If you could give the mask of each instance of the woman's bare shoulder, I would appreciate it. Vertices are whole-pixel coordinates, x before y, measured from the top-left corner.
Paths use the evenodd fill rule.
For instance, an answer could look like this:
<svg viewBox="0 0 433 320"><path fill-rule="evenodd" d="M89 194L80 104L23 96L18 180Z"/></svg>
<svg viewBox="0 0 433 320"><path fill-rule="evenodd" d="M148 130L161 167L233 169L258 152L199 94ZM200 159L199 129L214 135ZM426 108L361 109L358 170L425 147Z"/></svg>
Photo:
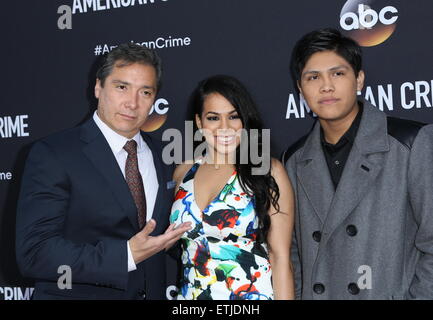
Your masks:
<svg viewBox="0 0 433 320"><path fill-rule="evenodd" d="M285 167L284 166L281 162L281 161L275 158L271 158L271 173L273 176L276 175L281 175L281 174L285 175L286 173Z"/></svg>
<svg viewBox="0 0 433 320"><path fill-rule="evenodd" d="M173 180L177 181L175 182L180 182L191 168L193 166L194 162L190 160L188 160L178 165L175 170L173 174Z"/></svg>

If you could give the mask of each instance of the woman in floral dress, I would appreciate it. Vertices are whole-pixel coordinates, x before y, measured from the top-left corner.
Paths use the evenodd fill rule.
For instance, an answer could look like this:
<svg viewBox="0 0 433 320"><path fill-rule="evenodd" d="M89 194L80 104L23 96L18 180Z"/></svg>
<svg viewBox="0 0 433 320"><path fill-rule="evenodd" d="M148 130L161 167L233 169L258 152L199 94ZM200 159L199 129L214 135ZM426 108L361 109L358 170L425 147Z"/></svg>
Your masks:
<svg viewBox="0 0 433 320"><path fill-rule="evenodd" d="M293 275L290 260L290 247L293 225L293 192L285 169L279 161L269 157L269 143L262 131L262 124L253 100L245 88L237 79L227 76L214 76L200 82L193 96L193 100L195 122L205 140L206 153L191 162L182 164L177 167L173 177L177 184L170 220L177 225L186 222L192 222L192 229L184 234L181 239L183 273L178 299L236 300L240 299L249 300L292 299L294 295ZM254 158L254 151L262 158Z"/></svg>

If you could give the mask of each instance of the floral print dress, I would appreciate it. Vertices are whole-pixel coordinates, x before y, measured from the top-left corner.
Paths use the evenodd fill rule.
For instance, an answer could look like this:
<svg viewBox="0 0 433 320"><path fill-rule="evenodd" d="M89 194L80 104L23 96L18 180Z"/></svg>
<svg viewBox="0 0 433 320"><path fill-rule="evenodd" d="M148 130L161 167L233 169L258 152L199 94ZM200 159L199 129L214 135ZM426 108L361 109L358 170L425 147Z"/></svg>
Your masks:
<svg viewBox="0 0 433 320"><path fill-rule="evenodd" d="M266 245L256 242L258 221L254 206L254 199L244 192L240 185L236 171L233 172L225 186L210 204L201 212L195 200L194 193L194 177L201 163L200 159L191 168L185 176L175 197L169 221L177 225L188 221L192 223L192 229L184 234L181 239L183 272L178 299L233 300L268 300L273 299L273 294L271 278L271 270Z"/></svg>

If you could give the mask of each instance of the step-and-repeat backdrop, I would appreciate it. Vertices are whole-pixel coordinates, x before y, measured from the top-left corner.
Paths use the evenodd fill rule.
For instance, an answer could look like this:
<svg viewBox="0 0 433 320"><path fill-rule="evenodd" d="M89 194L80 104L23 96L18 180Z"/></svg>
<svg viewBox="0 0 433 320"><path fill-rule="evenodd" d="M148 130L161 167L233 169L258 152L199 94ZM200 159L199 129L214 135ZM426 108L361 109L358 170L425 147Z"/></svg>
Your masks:
<svg viewBox="0 0 433 320"><path fill-rule="evenodd" d="M309 130L314 120L305 104L299 99L289 73L289 61L292 47L297 39L308 31L323 27L334 27L358 41L364 48L364 69L366 73L366 85L361 95L381 110L391 115L426 122L433 122L433 40L433 2L429 0L336 0L332 1L242 0L75 0L13 1L9 0L1 2L0 19L1 41L0 147L0 299L12 300L29 299L32 292L32 281L20 276L15 259L15 210L24 163L30 146L36 140L51 133L79 124L92 113L96 105L93 95L95 80L95 60L122 42L134 42L157 50L164 62L163 87L155 103L146 129L160 139L165 129L174 128L184 131L189 96L199 80L214 74L228 74L239 78L252 93L261 111L266 127L271 129L272 154L276 156ZM171 285L166 292L169 299L173 293L175 280L172 275Z"/></svg>

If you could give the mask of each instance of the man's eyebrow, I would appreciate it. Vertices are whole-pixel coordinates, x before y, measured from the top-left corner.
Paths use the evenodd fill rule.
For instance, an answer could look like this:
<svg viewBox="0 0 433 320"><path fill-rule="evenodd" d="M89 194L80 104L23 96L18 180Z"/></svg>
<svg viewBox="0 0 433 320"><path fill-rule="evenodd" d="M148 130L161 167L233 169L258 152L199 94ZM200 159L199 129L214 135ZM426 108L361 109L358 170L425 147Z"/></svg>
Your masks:
<svg viewBox="0 0 433 320"><path fill-rule="evenodd" d="M130 83L126 81L114 79L113 81L112 79L112 83L116 84L129 85L130 85ZM151 89L155 90L155 87L146 85L142 86L141 88Z"/></svg>
<svg viewBox="0 0 433 320"><path fill-rule="evenodd" d="M339 66L335 66L328 69L327 71L334 71L340 69L350 69L345 65L337 65ZM307 74L317 74L321 72L317 70L308 70L304 72L303 71L302 76L303 76Z"/></svg>
<svg viewBox="0 0 433 320"><path fill-rule="evenodd" d="M303 71L302 76L303 76L307 74L315 74L319 73L319 71L313 70L308 70L304 72Z"/></svg>
<svg viewBox="0 0 433 320"><path fill-rule="evenodd" d="M126 81L118 80L114 79L113 81L112 79L112 83L116 83L120 84L129 85L130 83Z"/></svg>
<svg viewBox="0 0 433 320"><path fill-rule="evenodd" d="M333 67L327 70L332 71L339 69L349 69L348 66L344 65L340 65Z"/></svg>

